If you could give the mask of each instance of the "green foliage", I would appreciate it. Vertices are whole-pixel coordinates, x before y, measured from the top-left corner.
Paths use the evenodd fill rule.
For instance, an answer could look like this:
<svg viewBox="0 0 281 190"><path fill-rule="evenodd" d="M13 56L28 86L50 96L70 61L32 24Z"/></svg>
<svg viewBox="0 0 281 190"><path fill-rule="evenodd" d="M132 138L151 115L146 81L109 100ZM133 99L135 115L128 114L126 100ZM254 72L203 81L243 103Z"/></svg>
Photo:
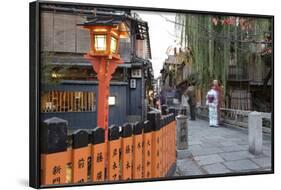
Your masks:
<svg viewBox="0 0 281 190"><path fill-rule="evenodd" d="M181 32L181 42L184 47L189 47L192 51L192 72L197 74L198 84L202 89L208 89L212 80L217 79L223 84L226 93L227 89L228 68L231 61L233 63L243 71L247 69L247 65L251 63L250 58L254 52L255 54L259 71L261 74L264 70L264 68L261 64L261 57L259 52L260 46L258 42L264 40L264 31L270 31L270 19L237 18L239 17L219 16L215 17L206 15L182 14L178 14L176 17L176 22L183 27L178 27ZM213 23L213 17L217 20L216 24Z"/></svg>

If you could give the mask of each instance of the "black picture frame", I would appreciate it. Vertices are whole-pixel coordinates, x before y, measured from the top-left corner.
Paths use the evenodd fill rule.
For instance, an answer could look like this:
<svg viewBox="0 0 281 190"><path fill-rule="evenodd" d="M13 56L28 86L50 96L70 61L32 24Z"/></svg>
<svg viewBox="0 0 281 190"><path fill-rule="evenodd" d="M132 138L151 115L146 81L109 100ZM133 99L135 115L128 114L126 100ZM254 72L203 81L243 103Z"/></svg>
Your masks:
<svg viewBox="0 0 281 190"><path fill-rule="evenodd" d="M29 129L29 186L35 188L44 188L63 187L93 185L101 185L97 183L69 184L41 186L40 182L40 127L40 122L40 46L41 42L40 33L40 5L44 4L63 5L72 5L93 7L100 8L115 8L121 10L130 10L175 13L184 13L210 15L210 14L219 15L240 16L271 19L272 23L272 66L272 101L272 116L271 120L272 124L272 128L271 137L272 141L271 152L271 171L265 171L249 172L239 173L215 174L192 176L180 176L176 178L170 178L170 177L158 179L132 180L128 181L106 182L100 184L118 184L123 183L146 182L169 180L179 180L199 178L225 177L230 176L254 175L263 174L274 174L274 15L265 15L241 13L219 12L205 11L161 8L151 7L140 7L112 5L98 4L79 3L47 1L34 1L29 4L29 30L30 28L29 45L30 49L29 51L30 63L29 67L30 77L29 81L30 87L30 95L29 99L30 103L29 108L30 115L29 122L30 120Z"/></svg>

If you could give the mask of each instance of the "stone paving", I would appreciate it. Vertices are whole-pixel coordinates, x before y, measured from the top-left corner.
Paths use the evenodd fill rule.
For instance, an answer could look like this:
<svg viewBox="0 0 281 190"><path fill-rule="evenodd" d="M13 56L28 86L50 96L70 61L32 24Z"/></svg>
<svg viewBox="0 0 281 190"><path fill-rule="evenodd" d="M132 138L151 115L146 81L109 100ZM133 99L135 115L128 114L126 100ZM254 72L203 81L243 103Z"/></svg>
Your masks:
<svg viewBox="0 0 281 190"><path fill-rule="evenodd" d="M188 121L188 153L185 155L177 158L177 168L174 176L186 176L210 174L223 174L227 173L261 171L271 170L271 139L270 135L263 135L263 153L256 156L248 152L248 137L247 130L221 126L217 128L209 127L208 122L203 120L198 119L195 121Z"/></svg>

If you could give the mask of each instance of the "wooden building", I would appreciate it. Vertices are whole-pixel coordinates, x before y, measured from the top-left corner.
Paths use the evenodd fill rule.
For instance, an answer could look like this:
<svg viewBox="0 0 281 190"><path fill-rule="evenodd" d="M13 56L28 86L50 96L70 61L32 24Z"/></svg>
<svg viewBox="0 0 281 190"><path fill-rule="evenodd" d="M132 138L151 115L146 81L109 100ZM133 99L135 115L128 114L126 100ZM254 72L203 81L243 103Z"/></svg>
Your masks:
<svg viewBox="0 0 281 190"><path fill-rule="evenodd" d="M120 41L120 55L124 60L124 64L120 64L113 76L110 84L109 111L109 125L114 124L122 124L126 122L132 122L146 119L147 101L147 93L152 86L153 76L152 64L149 59L151 59L151 54L148 27L148 23L135 18L131 15L130 10L121 10L96 8L70 5L65 6L43 4L41 8L41 110L41 121L54 116L68 120L70 129L81 128L88 129L96 127L98 94L97 89L98 85L96 73L93 70L91 63L86 60L83 56L90 48L90 35L88 31L77 25L83 22L88 16L99 15L126 15L129 33L129 37Z"/></svg>
<svg viewBox="0 0 281 190"><path fill-rule="evenodd" d="M190 78L192 74L192 64L191 66L192 60L187 58L190 56L188 50L184 50L180 48L175 47L171 49L174 51L168 55L168 57L163 64L163 67L161 71L161 86L162 94L166 94L164 99L170 99L170 100L166 100L163 102L166 103L171 102L171 98L172 99L175 98L180 102L181 102L181 97L185 90L187 89Z"/></svg>

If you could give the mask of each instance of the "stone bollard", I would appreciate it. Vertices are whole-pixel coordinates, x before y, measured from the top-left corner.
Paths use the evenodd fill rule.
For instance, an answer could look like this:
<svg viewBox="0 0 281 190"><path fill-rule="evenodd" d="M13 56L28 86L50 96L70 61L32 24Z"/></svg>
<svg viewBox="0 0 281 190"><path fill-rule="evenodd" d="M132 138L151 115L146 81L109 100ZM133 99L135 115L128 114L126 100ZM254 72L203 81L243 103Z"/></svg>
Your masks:
<svg viewBox="0 0 281 190"><path fill-rule="evenodd" d="M176 116L176 134L177 152L177 159L182 159L186 158L190 155L190 151L186 150L188 149L188 129L187 116L183 115L180 115Z"/></svg>
<svg viewBox="0 0 281 190"><path fill-rule="evenodd" d="M177 135L177 149L179 150L183 150L188 148L187 135L188 135L187 128L187 117L183 115L178 115L177 117L176 115L176 119Z"/></svg>
<svg viewBox="0 0 281 190"><path fill-rule="evenodd" d="M261 113L257 112L251 112L248 117L248 128L249 146L249 152L255 155L261 154L262 152L263 143L262 130L262 118Z"/></svg>

